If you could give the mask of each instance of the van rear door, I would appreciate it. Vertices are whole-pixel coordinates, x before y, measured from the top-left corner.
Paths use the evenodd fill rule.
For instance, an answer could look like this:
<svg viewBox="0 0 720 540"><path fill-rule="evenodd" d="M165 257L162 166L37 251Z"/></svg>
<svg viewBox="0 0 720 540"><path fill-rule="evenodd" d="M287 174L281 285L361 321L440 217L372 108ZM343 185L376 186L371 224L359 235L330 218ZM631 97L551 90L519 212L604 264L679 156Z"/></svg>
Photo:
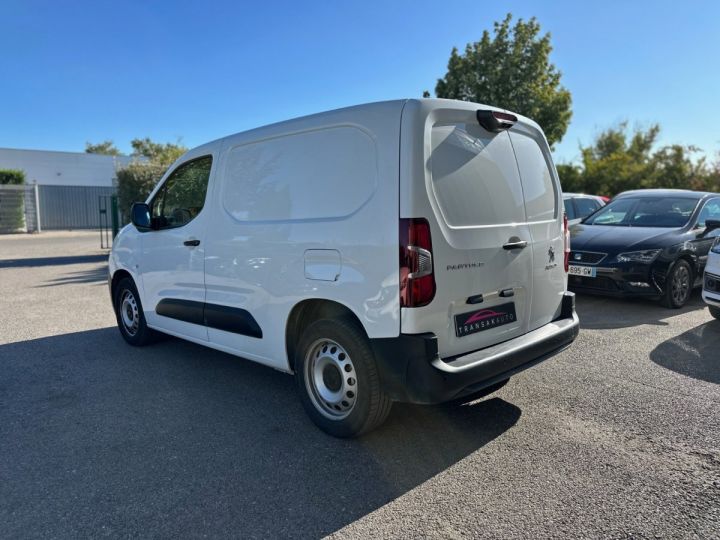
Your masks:
<svg viewBox="0 0 720 540"><path fill-rule="evenodd" d="M533 259L532 279L533 283L533 292L527 330L533 330L550 322L559 315L563 295L566 289L566 276L564 268L564 252L562 220L562 196L558 177L551 159L549 148L541 131L531 124L518 122L508 133L516 156L524 194L527 220L531 240Z"/></svg>
<svg viewBox="0 0 720 540"><path fill-rule="evenodd" d="M479 125L476 115L478 105L435 100L409 101L403 113L403 127L401 139L401 218L425 218L430 224L434 275L436 286L435 296L427 306L401 308L401 328L404 333L432 332L437 336L440 355L447 358L490 346L527 333L532 316L531 307L533 295L533 253L531 232L527 224L523 187L508 131L490 132Z"/></svg>

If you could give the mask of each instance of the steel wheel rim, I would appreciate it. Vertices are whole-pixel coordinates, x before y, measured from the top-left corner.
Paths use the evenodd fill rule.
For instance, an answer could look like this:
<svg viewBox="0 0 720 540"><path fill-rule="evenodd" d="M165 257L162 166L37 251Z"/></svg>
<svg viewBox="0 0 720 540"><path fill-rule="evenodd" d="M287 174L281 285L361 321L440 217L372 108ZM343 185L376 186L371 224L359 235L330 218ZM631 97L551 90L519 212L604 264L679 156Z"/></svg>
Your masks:
<svg viewBox="0 0 720 540"><path fill-rule="evenodd" d="M328 339L317 339L308 349L304 364L304 379L308 394L316 409L326 417L335 420L341 420L350 415L357 401L357 380L355 368L350 356L344 348L335 341Z"/></svg>
<svg viewBox="0 0 720 540"><path fill-rule="evenodd" d="M689 282L689 271L685 266L681 266L674 272L671 286L672 288L671 292L673 299L676 303L681 303L685 301L688 294L690 285Z"/></svg>
<svg viewBox="0 0 720 540"><path fill-rule="evenodd" d="M136 299L131 291L125 290L122 295L120 309L121 320L126 331L130 336L134 336L137 332L139 327L139 311Z"/></svg>

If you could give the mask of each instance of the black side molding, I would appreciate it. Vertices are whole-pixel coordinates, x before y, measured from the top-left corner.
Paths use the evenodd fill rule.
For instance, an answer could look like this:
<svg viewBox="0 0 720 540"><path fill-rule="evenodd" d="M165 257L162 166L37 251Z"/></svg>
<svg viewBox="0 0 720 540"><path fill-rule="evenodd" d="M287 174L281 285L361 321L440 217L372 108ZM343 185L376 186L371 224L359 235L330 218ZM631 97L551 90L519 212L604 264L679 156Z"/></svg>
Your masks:
<svg viewBox="0 0 720 540"><path fill-rule="evenodd" d="M182 321L200 325L204 325L204 317L203 313L204 303L202 302L178 299L163 299L156 305L156 314Z"/></svg>
<svg viewBox="0 0 720 540"><path fill-rule="evenodd" d="M202 325L212 328L256 338L263 338L262 330L252 315L245 309L212 304L196 301L177 299L163 299L157 304L155 312L159 315L194 324Z"/></svg>
<svg viewBox="0 0 720 540"><path fill-rule="evenodd" d="M255 319L247 310L225 306L210 304L206 303L204 312L205 316L205 325L212 328L240 334L256 338L262 338L262 331Z"/></svg>

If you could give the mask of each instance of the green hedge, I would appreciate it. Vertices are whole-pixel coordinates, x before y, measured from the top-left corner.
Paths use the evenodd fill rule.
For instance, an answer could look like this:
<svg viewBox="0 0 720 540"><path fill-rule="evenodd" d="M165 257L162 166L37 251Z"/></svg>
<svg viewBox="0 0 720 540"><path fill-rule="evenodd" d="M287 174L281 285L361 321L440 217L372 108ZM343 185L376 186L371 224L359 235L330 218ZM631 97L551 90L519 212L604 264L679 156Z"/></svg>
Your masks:
<svg viewBox="0 0 720 540"><path fill-rule="evenodd" d="M21 170L11 169L0 169L0 185L6 184L15 185L21 185L25 184L25 172Z"/></svg>
<svg viewBox="0 0 720 540"><path fill-rule="evenodd" d="M129 212L131 207L134 202L144 202L166 170L166 166L153 163L147 163L135 162L117 171L118 187L118 203L123 223L129 222Z"/></svg>
<svg viewBox="0 0 720 540"><path fill-rule="evenodd" d="M17 232L23 230L25 226L24 217L24 193L21 191L7 191L4 193L0 194L0 232L5 233ZM25 184L25 174L23 170L5 169L0 169L0 186L5 185L21 185Z"/></svg>

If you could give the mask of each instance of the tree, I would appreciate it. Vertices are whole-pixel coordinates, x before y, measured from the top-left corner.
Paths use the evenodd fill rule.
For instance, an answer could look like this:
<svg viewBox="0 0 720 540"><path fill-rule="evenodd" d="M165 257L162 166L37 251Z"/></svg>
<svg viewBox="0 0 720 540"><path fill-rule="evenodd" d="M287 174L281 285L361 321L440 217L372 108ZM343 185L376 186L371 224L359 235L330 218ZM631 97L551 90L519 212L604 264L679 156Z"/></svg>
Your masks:
<svg viewBox="0 0 720 540"><path fill-rule="evenodd" d="M560 180L563 191L568 192L582 192L584 189L583 177L581 168L573 164L561 164L556 164L556 169Z"/></svg>
<svg viewBox="0 0 720 540"><path fill-rule="evenodd" d="M26 179L26 175L24 170L16 169L0 169L0 185L21 185L25 184Z"/></svg>
<svg viewBox="0 0 720 540"><path fill-rule="evenodd" d="M155 163L134 162L122 168L117 171L118 185L118 201L121 214L125 223L129 220L129 212L131 205L135 202L145 201L147 197L151 192L164 173L167 167L163 165Z"/></svg>
<svg viewBox="0 0 720 540"><path fill-rule="evenodd" d="M627 136L627 123L623 122L617 126L606 129L596 139L593 145L581 148L581 158L584 191L596 194L616 194L625 190L656 187L658 183L657 164L651 152L659 133L659 125L652 125L645 131L637 129L629 140Z"/></svg>
<svg viewBox="0 0 720 540"><path fill-rule="evenodd" d="M85 152L88 153L106 155L117 156L122 155L120 151L116 148L112 140L107 140L102 142L94 144L95 143L86 142Z"/></svg>
<svg viewBox="0 0 720 540"><path fill-rule="evenodd" d="M549 33L540 36L540 26L535 17L526 22L520 18L511 29L512 14L508 14L503 21L494 23L494 37L485 29L480 41L467 44L461 55L455 47L451 52L446 75L437 81L435 92L437 97L477 102L504 108L532 118L542 127L551 146L560 141L566 132L571 116L571 93L560 84L561 74L548 58L552 50Z"/></svg>
<svg viewBox="0 0 720 540"><path fill-rule="evenodd" d="M144 201L168 168L174 161L188 150L180 144L166 143L157 143L146 137L142 139L138 138L131 140L133 151L132 155L136 157L146 157L147 161L136 161L127 166L117 170L119 207L124 220L129 219L129 211L133 202Z"/></svg>
<svg viewBox="0 0 720 540"><path fill-rule="evenodd" d="M142 139L136 138L131 141L134 156L143 156L147 158L152 162L167 166L171 164L178 158L187 151L187 148L180 144L166 143L159 143L153 142L150 138L146 137Z"/></svg>
<svg viewBox="0 0 720 540"><path fill-rule="evenodd" d="M580 146L581 164L558 164L557 170L564 190L612 196L627 190L649 188L667 188L717 191L720 186L720 160L709 165L704 157L694 158L700 150L696 147L676 144L655 148L660 131L659 125L654 124L645 129L637 129L630 135L627 122L622 122L601 132L589 146Z"/></svg>
<svg viewBox="0 0 720 540"><path fill-rule="evenodd" d="M703 190L707 188L705 179L708 175L705 157L693 161L692 156L700 150L696 147L674 144L659 149L653 156L656 168L657 177L661 179L662 187L681 189L694 189Z"/></svg>
<svg viewBox="0 0 720 540"><path fill-rule="evenodd" d="M25 224L24 217L24 195L22 191L17 192L4 193L0 198L0 232L15 232L24 228ZM26 177L24 170L14 169L0 169L0 186L5 185L24 185Z"/></svg>

